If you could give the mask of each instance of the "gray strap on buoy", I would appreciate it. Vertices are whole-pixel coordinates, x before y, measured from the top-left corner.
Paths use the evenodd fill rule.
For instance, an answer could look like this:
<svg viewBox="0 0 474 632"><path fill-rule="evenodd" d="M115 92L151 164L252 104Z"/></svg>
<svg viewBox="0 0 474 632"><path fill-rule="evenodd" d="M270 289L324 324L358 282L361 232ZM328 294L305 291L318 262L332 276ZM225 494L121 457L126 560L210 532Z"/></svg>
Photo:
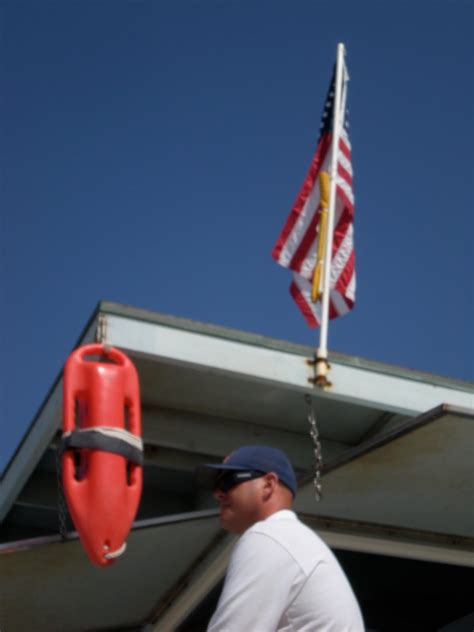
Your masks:
<svg viewBox="0 0 474 632"><path fill-rule="evenodd" d="M139 465L143 465L143 442L141 438L126 430L114 427L106 426L98 426L94 427L79 429L63 433L61 442L59 446L59 456L66 450L75 449L93 449L118 454L124 457L128 460Z"/></svg>

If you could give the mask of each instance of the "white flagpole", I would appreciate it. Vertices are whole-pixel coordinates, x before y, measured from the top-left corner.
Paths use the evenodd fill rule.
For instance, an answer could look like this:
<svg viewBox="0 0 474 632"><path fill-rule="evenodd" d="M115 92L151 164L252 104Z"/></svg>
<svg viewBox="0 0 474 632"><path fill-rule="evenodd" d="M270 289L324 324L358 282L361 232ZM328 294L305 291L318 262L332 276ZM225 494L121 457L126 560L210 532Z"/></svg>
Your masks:
<svg viewBox="0 0 474 632"><path fill-rule="evenodd" d="M334 103L332 151L330 170L330 185L327 232L325 257L323 271L321 324L319 345L316 356L316 384L329 385L326 375L328 368L327 358L328 352L327 348L328 332L330 287L330 277L332 253L335 208L338 152L342 118L343 112L341 107L344 76L343 72L345 51L344 44L339 43L337 49L336 73Z"/></svg>

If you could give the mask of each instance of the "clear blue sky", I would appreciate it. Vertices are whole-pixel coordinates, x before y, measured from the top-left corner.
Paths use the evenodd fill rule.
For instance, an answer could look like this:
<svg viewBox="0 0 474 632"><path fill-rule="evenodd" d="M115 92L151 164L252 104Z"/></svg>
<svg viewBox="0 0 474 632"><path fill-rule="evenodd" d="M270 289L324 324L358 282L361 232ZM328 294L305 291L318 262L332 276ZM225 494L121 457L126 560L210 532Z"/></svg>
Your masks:
<svg viewBox="0 0 474 632"><path fill-rule="evenodd" d="M105 299L297 342L316 345L317 333L308 328L289 295L290 273L274 263L269 254L300 186L315 147L322 109L339 40L347 45L350 77L349 98L356 204L357 305L352 313L331 323L329 349L461 379L473 379L473 104L473 70L474 4L472 0L352 1L282 0L72 1L1 0L1 277L2 313L0 471L5 465L39 407L97 302Z"/></svg>

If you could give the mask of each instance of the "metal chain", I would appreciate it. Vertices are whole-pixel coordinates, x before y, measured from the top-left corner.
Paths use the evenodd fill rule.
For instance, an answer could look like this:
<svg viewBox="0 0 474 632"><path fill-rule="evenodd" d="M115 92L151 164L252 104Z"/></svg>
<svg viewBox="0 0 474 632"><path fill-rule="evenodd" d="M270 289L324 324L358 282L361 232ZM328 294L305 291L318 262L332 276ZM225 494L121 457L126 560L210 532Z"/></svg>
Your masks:
<svg viewBox="0 0 474 632"><path fill-rule="evenodd" d="M319 433L317 425L316 417L311 396L307 394L305 396L305 400L308 406L308 420L310 428L310 435L314 444L314 455L315 459L314 470L314 477L313 482L315 490L315 498L318 503L322 497L322 492L321 473L323 464L321 444L319 438Z"/></svg>
<svg viewBox="0 0 474 632"><path fill-rule="evenodd" d="M59 532L63 540L67 539L68 532L67 527L67 514L68 512L63 489L61 473L61 463L58 449L56 449L55 458L56 462L57 484L57 506L58 512Z"/></svg>

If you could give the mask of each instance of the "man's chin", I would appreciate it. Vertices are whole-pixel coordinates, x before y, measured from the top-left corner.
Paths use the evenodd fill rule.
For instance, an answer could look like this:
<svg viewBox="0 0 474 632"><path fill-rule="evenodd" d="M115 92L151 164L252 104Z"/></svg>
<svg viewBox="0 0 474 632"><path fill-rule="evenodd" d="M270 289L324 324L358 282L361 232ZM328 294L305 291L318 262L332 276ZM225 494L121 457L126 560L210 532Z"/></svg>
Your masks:
<svg viewBox="0 0 474 632"><path fill-rule="evenodd" d="M232 513L228 508L223 508L220 512L220 523L222 528L230 532L235 532L235 527L233 518Z"/></svg>
<svg viewBox="0 0 474 632"><path fill-rule="evenodd" d="M229 510L226 508L221 508L220 510L220 514L219 514L221 525L224 526L224 525L229 519Z"/></svg>

